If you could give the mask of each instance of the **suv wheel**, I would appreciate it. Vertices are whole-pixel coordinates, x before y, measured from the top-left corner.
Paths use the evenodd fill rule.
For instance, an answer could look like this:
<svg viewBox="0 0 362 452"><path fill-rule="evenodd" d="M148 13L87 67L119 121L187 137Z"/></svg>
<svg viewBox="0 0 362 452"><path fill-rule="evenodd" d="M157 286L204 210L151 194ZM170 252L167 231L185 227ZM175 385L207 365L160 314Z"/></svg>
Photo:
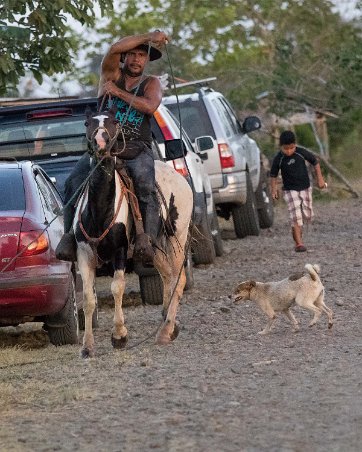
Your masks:
<svg viewBox="0 0 362 452"><path fill-rule="evenodd" d="M190 290L194 285L193 265L192 260L192 255L190 249L189 251L184 265L185 269L186 281L184 289L184 291Z"/></svg>
<svg viewBox="0 0 362 452"><path fill-rule="evenodd" d="M155 274L143 275L139 275L139 280L142 302L146 304L155 305L161 305L163 302L163 285L161 276L157 273ZM190 251L184 265L185 269L186 281L184 289L185 291L191 289L194 285L193 267L192 264L191 253Z"/></svg>
<svg viewBox="0 0 362 452"><path fill-rule="evenodd" d="M222 256L224 252L223 247L223 243L217 215L215 205L214 206L213 215L212 224L211 222L212 236L213 238L216 255L217 256Z"/></svg>
<svg viewBox="0 0 362 452"><path fill-rule="evenodd" d="M214 262L216 255L213 236L207 214L206 207L205 207L201 224L194 227L191 245L192 252L193 256L193 260L196 265L201 264L210 264Z"/></svg>
<svg viewBox="0 0 362 452"><path fill-rule="evenodd" d="M232 208L232 215L234 223L234 227L237 238L243 238L249 235L259 236L260 232L260 228L258 214L256 206L256 202L255 195L253 191L252 185L249 173L246 173L247 195L246 204Z"/></svg>
<svg viewBox="0 0 362 452"><path fill-rule="evenodd" d="M78 312L76 301L76 293L74 279L73 275L71 275L67 298L64 308L58 313L47 317L45 321L45 329L47 330L51 344L59 346L70 344L79 344L79 335Z"/></svg>
<svg viewBox="0 0 362 452"><path fill-rule="evenodd" d="M261 167L261 171L259 184L256 193L256 200L257 204L260 227L263 228L268 228L273 225L274 217L274 208L271 195L270 188L268 181L267 173L263 167Z"/></svg>
<svg viewBox="0 0 362 452"><path fill-rule="evenodd" d="M155 305L159 305L163 303L163 284L160 276L157 272L156 274L143 275L139 275L139 279L140 289L142 301L144 304Z"/></svg>

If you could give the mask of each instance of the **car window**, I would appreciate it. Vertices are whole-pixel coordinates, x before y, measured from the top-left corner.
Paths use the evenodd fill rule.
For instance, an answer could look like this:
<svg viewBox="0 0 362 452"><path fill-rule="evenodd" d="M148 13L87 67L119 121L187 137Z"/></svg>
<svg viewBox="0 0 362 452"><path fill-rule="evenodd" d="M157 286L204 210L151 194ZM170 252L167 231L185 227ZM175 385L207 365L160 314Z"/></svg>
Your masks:
<svg viewBox="0 0 362 452"><path fill-rule="evenodd" d="M46 206L46 210L53 214L58 213L58 211L62 206L60 198L57 199L57 194L53 189L50 184L51 184L39 170L35 170L35 179Z"/></svg>
<svg viewBox="0 0 362 452"><path fill-rule="evenodd" d="M205 106L202 101L194 101L189 100L179 103L182 126L186 131L192 142L197 138L201 136L211 136L215 139L215 133ZM176 118L179 119L179 112L177 104L166 104L167 108L171 111Z"/></svg>
<svg viewBox="0 0 362 452"><path fill-rule="evenodd" d="M230 119L233 126L234 133L239 134L243 133L242 132L241 126L240 123L237 118L229 103L225 100L227 99L220 99L222 104L224 107Z"/></svg>
<svg viewBox="0 0 362 452"><path fill-rule="evenodd" d="M40 120L28 121L25 125L24 123L2 124L0 132L0 156L5 157L28 158L30 155L33 160L39 157L79 153L87 151L87 141L85 135L84 118L61 118L53 119L48 121Z"/></svg>
<svg viewBox="0 0 362 452"><path fill-rule="evenodd" d="M222 124L225 134L227 138L232 136L232 135L236 133L234 130L233 125L229 116L224 106L221 102L221 100L217 98L212 101L213 105L217 111L218 113L219 118Z"/></svg>
<svg viewBox="0 0 362 452"><path fill-rule="evenodd" d="M17 168L9 169L1 168L0 175L0 193L2 194L0 197L0 211L25 210L26 205L25 200L24 186L23 181L22 174L21 170Z"/></svg>

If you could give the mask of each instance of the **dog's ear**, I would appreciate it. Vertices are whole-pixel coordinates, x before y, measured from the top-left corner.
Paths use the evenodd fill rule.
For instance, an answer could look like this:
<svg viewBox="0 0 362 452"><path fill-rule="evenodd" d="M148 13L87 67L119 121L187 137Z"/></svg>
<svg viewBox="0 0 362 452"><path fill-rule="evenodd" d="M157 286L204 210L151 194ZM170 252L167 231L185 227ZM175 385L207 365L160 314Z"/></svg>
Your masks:
<svg viewBox="0 0 362 452"><path fill-rule="evenodd" d="M256 282L252 280L251 279L248 283L248 290L250 290L255 287L256 287Z"/></svg>

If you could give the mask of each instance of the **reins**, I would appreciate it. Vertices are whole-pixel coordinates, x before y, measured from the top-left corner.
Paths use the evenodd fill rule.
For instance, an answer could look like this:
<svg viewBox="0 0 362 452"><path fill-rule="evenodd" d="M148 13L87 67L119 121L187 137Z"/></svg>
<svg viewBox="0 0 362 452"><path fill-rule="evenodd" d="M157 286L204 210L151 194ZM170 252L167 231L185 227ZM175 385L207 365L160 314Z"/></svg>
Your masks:
<svg viewBox="0 0 362 452"><path fill-rule="evenodd" d="M121 182L121 194L118 201L117 208L111 222L102 234L98 237L93 237L89 236L84 227L82 221L81 217L86 197L84 191L84 195L82 197L81 203L78 214L78 223L81 230L86 239L93 244L97 244L105 238L108 234L115 223L121 207L125 193L127 190L124 184Z"/></svg>

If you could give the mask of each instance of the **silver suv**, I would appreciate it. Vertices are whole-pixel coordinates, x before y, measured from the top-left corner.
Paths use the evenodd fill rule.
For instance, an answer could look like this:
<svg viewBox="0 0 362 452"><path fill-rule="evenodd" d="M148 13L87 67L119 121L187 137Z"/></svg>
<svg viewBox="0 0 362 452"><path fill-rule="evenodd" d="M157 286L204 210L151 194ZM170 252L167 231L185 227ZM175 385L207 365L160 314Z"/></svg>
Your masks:
<svg viewBox="0 0 362 452"><path fill-rule="evenodd" d="M207 158L204 163L209 174L218 215L228 220L232 215L236 237L242 238L248 235L259 235L260 227L265 228L270 227L273 222L273 206L268 184L266 172L261 162L261 153L255 141L246 134L261 128L260 120L253 116L247 117L242 126L231 106L222 94L211 89L203 87L193 94L178 95L179 105L175 96L164 97L163 102L179 119L179 109L181 114L181 124L201 153L206 140L197 140L201 136L210 136L213 142L212 149L207 150Z"/></svg>

